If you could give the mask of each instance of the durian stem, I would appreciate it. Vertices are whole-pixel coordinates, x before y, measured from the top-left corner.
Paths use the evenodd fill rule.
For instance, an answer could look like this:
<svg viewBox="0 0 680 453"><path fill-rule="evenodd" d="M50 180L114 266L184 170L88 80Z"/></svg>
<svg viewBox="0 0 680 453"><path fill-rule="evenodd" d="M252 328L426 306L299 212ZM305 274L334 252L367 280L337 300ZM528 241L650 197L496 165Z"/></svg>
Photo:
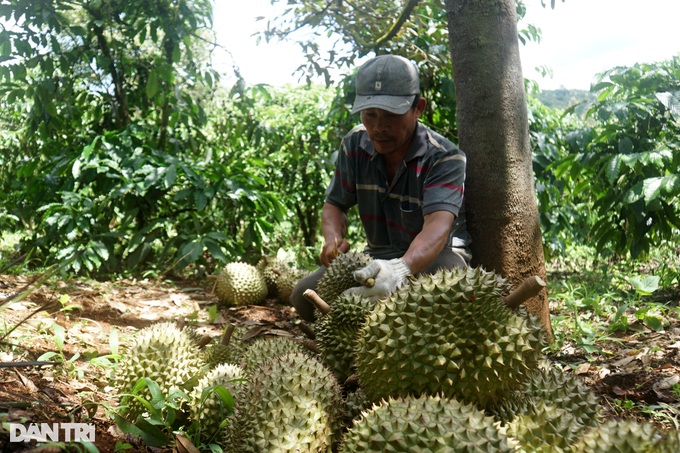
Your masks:
<svg viewBox="0 0 680 453"><path fill-rule="evenodd" d="M197 341L197 345L199 348L200 349L204 348L206 345L212 341L212 338L206 335L204 335Z"/></svg>
<svg viewBox="0 0 680 453"><path fill-rule="evenodd" d="M311 289L307 289L303 294L304 297L315 305L318 310L325 316L330 310L330 305L326 303L323 299L321 299L315 291Z"/></svg>
<svg viewBox="0 0 680 453"><path fill-rule="evenodd" d="M504 299L505 304L512 309L516 309L525 302L538 294L545 288L546 284L539 276L533 276L526 279L516 288L509 294Z"/></svg>
<svg viewBox="0 0 680 453"><path fill-rule="evenodd" d="M320 354L321 352L318 346L314 340L308 339L303 339L302 342L303 346L307 348L309 350L317 354Z"/></svg>
<svg viewBox="0 0 680 453"><path fill-rule="evenodd" d="M221 339L221 344L225 346L229 346L230 339L235 329L235 325L233 324L229 324L223 335Z"/></svg>
<svg viewBox="0 0 680 453"><path fill-rule="evenodd" d="M357 388L359 385L359 377L357 374L353 374L349 376L343 384L344 388Z"/></svg>
<svg viewBox="0 0 680 453"><path fill-rule="evenodd" d="M310 339L312 340L316 339L316 334L312 328L306 323L304 321L300 321L298 325L299 329Z"/></svg>

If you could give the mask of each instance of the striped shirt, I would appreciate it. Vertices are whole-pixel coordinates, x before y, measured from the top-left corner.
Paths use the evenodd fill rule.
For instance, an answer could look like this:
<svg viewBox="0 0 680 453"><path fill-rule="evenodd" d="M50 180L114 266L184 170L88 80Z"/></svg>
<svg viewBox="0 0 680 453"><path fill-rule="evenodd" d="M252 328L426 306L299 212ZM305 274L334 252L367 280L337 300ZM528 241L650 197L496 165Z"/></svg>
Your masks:
<svg viewBox="0 0 680 453"><path fill-rule="evenodd" d="M453 143L420 123L418 123L413 140L404 160L390 185L388 181L386 167L381 155L376 153L363 125L357 126L344 137L338 156L334 175L326 193L326 202L334 205L345 211L356 204L366 235L367 243L366 252L375 258L388 259L402 256L423 227L425 215L441 210L453 213L456 218L449 237L448 247L466 248L470 241L466 227L463 200L466 160L465 154Z"/></svg>

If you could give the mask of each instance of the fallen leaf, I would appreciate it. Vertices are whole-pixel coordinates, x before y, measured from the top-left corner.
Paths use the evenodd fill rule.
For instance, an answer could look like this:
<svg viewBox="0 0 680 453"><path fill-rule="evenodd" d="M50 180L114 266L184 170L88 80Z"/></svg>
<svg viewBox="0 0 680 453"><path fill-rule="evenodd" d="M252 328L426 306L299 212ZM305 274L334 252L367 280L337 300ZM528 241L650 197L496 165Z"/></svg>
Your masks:
<svg viewBox="0 0 680 453"><path fill-rule="evenodd" d="M611 374L611 370L607 368L602 368L598 371L598 375L601 380L610 374Z"/></svg>
<svg viewBox="0 0 680 453"><path fill-rule="evenodd" d="M618 396L625 396L628 394L627 390L625 390L621 388L618 386L613 386L612 389L612 393L613 393Z"/></svg>
<svg viewBox="0 0 680 453"><path fill-rule="evenodd" d="M636 360L636 356L628 356L623 358L612 363L613 366L618 367L623 367L627 365L634 360Z"/></svg>
<svg viewBox="0 0 680 453"><path fill-rule="evenodd" d="M38 392L38 389L36 385L27 377L17 370L15 368L14 373L18 376L21 383L29 393L34 394Z"/></svg>
<svg viewBox="0 0 680 453"><path fill-rule="evenodd" d="M154 313L143 313L139 315L139 318L149 320L156 320L160 317L156 314Z"/></svg>
<svg viewBox="0 0 680 453"><path fill-rule="evenodd" d="M590 369L590 364L588 363L583 363L576 368L575 373L575 374L579 375L583 374L587 374Z"/></svg>
<svg viewBox="0 0 680 453"><path fill-rule="evenodd" d="M122 313L126 313L128 311L128 307L126 304L113 300L108 301L109 306Z"/></svg>
<svg viewBox="0 0 680 453"><path fill-rule="evenodd" d="M660 380L653 385L653 390L667 390L671 388L680 382L680 375L676 375L670 376Z"/></svg>
<svg viewBox="0 0 680 453"><path fill-rule="evenodd" d="M176 438L176 443L173 451L176 451L178 453L201 453L195 446L192 441L185 437L177 433Z"/></svg>

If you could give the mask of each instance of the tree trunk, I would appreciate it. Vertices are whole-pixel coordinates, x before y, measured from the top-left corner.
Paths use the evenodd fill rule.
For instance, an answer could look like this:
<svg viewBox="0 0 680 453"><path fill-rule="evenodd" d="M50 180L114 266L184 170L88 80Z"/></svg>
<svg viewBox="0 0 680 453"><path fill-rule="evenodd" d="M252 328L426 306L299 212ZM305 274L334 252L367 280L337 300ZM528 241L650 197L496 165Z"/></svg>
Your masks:
<svg viewBox="0 0 680 453"><path fill-rule="evenodd" d="M459 145L467 156L467 176L465 193L468 228L472 238L473 264L499 273L515 286L528 277L536 275L545 280L545 266L538 212L535 196L524 82L521 67L516 19L515 0L447 0L446 5L450 45L457 102ZM547 291L543 290L535 297L526 302L527 309L539 318L546 330L549 339L553 338L549 317Z"/></svg>

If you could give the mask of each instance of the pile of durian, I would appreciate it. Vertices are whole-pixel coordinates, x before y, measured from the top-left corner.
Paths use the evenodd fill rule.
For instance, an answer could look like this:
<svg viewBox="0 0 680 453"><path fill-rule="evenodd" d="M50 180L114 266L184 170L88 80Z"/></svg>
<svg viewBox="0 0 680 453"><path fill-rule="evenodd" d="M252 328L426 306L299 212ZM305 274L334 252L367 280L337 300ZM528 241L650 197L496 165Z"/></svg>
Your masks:
<svg viewBox="0 0 680 453"><path fill-rule="evenodd" d="M295 285L307 272L293 267L280 258L265 255L254 265L242 261L232 262L226 265L216 276L215 292L220 302L230 306L254 305L262 303L267 297L272 298L281 303L287 304Z"/></svg>
<svg viewBox="0 0 680 453"><path fill-rule="evenodd" d="M244 342L248 335L243 327L237 327L227 340L200 350L190 331L165 322L142 330L134 337L117 370L115 384L120 394L127 394L141 376L157 381L163 393L178 389L191 396L186 423L199 423L204 444L219 444L224 452L573 452L680 452L680 435L662 433L650 424L626 420L605 420L596 395L575 376L552 365L542 354L544 335L539 323L524 312L509 309L502 299L512 289L497 274L478 268L446 270L417 278L378 302L342 294L349 281L342 265L353 271L364 258L348 254L335 260L328 275L340 275L337 285L328 277L318 285L328 299L316 322L302 329L307 335L257 337ZM144 408L127 397L120 398L119 413L130 421L144 415ZM234 410L227 414L220 399L207 391L217 384L226 387L234 398Z"/></svg>

